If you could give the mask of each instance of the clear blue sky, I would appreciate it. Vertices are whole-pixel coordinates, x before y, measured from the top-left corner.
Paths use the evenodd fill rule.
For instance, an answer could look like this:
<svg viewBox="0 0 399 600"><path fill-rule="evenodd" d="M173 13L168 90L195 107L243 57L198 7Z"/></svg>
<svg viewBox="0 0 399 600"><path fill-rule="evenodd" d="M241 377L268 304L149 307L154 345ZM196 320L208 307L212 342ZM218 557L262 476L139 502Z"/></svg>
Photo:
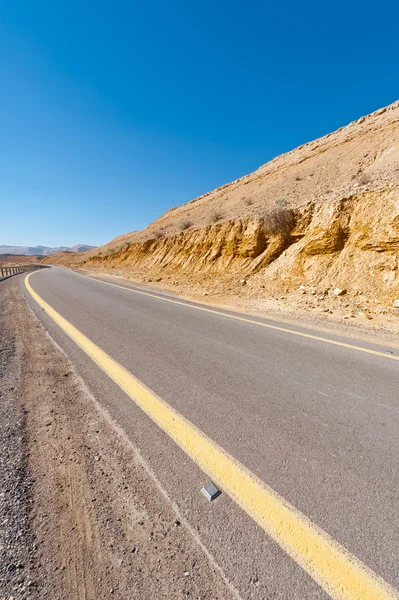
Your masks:
<svg viewBox="0 0 399 600"><path fill-rule="evenodd" d="M101 244L122 233L142 228L166 210L249 172L275 156L396 100L399 96L398 2L344 1L208 1L79 1L13 0L0 3L0 244L47 245Z"/></svg>

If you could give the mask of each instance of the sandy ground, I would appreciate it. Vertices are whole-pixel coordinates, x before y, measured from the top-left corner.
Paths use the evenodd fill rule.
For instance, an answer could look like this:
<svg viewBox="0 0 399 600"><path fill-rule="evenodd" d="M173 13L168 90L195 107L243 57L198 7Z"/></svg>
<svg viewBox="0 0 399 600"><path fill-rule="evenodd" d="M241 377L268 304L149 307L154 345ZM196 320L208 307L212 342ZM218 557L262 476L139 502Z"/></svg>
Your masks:
<svg viewBox="0 0 399 600"><path fill-rule="evenodd" d="M0 366L1 406L0 463L2 467L2 492L0 496L0 596L8 600L52 598L78 599L105 598L143 599L162 598L228 599L235 596L222 572L185 524L174 505L165 496L137 450L133 448L89 394L64 354L52 341L31 311L20 290L21 275L0 283Z"/></svg>

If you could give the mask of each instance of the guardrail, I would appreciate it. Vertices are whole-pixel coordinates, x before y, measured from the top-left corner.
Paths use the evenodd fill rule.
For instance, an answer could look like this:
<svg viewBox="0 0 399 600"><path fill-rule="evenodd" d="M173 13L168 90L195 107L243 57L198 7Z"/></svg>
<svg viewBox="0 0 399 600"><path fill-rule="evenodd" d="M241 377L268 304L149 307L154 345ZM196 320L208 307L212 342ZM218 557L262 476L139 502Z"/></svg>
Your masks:
<svg viewBox="0 0 399 600"><path fill-rule="evenodd" d="M0 280L4 279L10 276L29 271L32 271L44 268L48 268L48 265L26 264L28 265L24 265L10 266L0 267Z"/></svg>

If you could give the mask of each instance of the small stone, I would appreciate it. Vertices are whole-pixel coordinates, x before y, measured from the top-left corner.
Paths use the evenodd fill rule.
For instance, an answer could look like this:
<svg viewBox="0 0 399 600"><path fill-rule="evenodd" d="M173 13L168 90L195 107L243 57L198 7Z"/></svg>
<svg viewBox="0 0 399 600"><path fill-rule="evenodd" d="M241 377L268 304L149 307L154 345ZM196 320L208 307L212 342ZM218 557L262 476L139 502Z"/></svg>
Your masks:
<svg viewBox="0 0 399 600"><path fill-rule="evenodd" d="M240 283L243 285L246 285L247 284L247 280L246 279L242 279L241 281L240 279Z"/></svg>
<svg viewBox="0 0 399 600"><path fill-rule="evenodd" d="M393 307L395 308L399 308L399 299L395 299L393 303Z"/></svg>
<svg viewBox="0 0 399 600"><path fill-rule="evenodd" d="M187 570L184 574L185 577L188 577L190 574Z"/></svg>
<svg viewBox="0 0 399 600"><path fill-rule="evenodd" d="M346 294L346 289L336 288L335 288L333 292L335 296L341 296L345 294Z"/></svg>

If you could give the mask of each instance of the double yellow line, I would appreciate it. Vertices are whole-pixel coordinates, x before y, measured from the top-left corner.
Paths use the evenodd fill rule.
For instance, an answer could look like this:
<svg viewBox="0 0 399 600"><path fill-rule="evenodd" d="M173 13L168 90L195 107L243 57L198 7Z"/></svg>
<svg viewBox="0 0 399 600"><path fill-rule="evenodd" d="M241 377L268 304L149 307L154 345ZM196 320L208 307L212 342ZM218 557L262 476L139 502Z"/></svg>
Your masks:
<svg viewBox="0 0 399 600"><path fill-rule="evenodd" d="M191 457L200 468L274 539L332 598L342 600L399 600L399 594L306 517L281 497L173 408L148 388L57 312L31 288L29 275L25 280L26 289L44 311L145 413Z"/></svg>

